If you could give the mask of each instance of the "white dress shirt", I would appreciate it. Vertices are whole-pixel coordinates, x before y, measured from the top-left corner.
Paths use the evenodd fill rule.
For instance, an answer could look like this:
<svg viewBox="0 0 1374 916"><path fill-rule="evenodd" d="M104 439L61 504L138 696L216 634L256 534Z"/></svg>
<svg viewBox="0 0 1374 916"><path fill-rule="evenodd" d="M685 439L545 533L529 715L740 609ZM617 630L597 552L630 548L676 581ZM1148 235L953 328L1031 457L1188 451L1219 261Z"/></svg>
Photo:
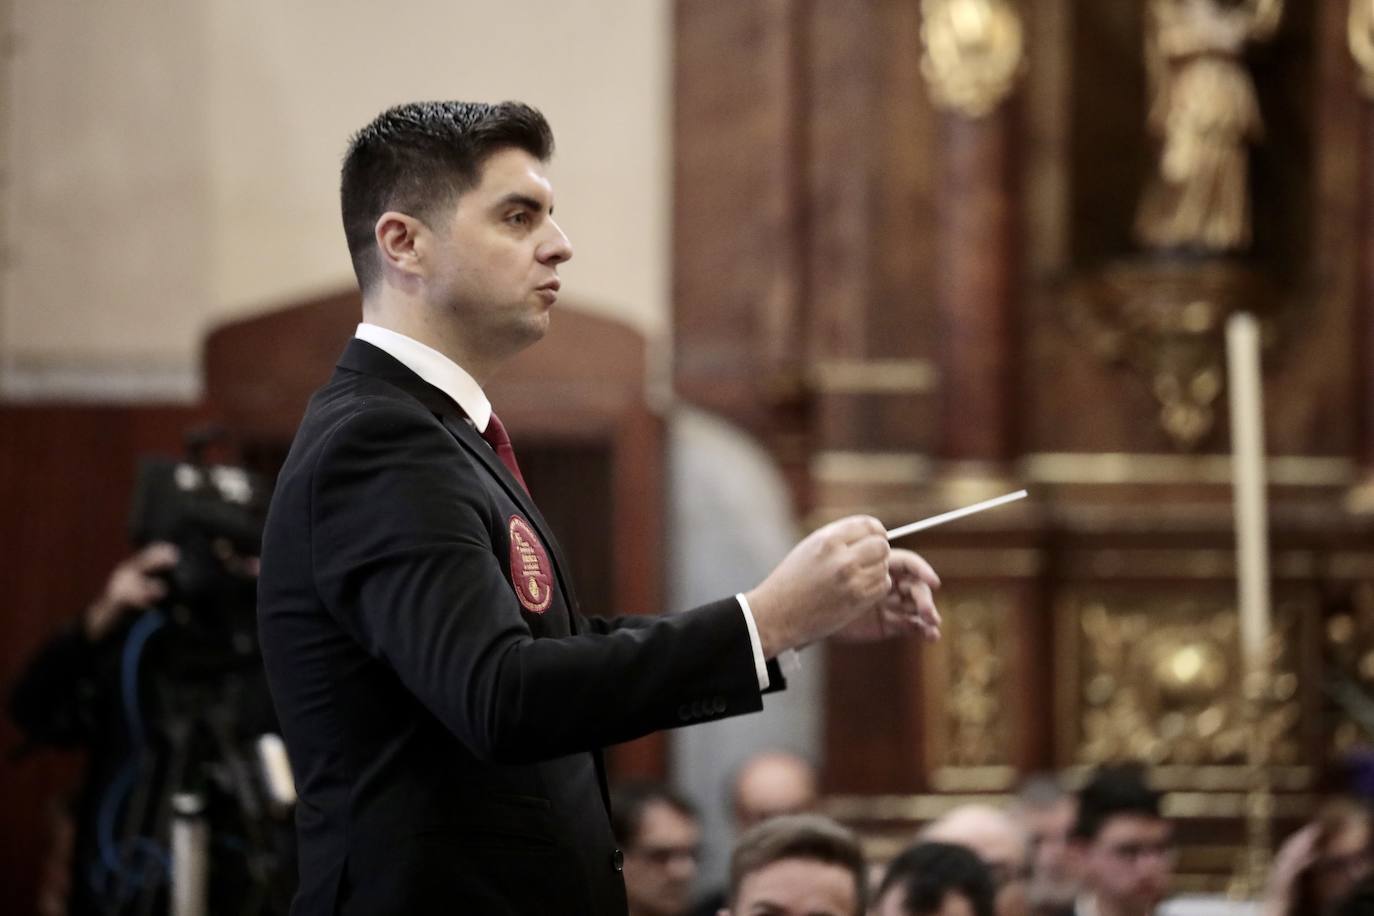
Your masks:
<svg viewBox="0 0 1374 916"><path fill-rule="evenodd" d="M358 325L355 336L389 354L426 382L448 395L466 414L479 433L484 433L492 415L491 403L473 377L444 354L410 337L378 325L363 322ZM750 640L760 691L766 689L770 682L758 632L752 611L744 594L739 593L736 598L743 613ZM795 663L795 653L788 652L786 662Z"/></svg>

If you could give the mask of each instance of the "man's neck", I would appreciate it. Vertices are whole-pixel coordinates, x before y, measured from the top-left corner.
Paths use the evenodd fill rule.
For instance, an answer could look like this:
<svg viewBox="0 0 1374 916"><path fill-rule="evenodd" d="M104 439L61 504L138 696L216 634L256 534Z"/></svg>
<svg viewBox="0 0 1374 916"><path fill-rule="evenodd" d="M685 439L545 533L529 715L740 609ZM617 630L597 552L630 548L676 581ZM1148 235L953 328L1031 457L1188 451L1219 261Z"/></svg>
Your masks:
<svg viewBox="0 0 1374 916"><path fill-rule="evenodd" d="M371 301L365 298L363 304L363 321L406 336L439 352L461 367L481 386L485 386L495 368L482 354L474 353L446 327L427 318L427 312L411 303L409 307L398 307L391 303Z"/></svg>

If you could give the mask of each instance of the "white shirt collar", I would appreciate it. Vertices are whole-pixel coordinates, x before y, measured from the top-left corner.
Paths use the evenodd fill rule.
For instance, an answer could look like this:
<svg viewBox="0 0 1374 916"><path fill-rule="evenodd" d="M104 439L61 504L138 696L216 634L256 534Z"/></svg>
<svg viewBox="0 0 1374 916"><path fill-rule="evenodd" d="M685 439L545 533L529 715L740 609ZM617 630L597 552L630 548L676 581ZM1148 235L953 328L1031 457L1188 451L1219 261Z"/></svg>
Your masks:
<svg viewBox="0 0 1374 916"><path fill-rule="evenodd" d="M357 326L355 337L381 349L403 364L423 380L444 392L466 413L479 433L484 433L492 412L491 404L476 381L462 368L442 353L410 337L378 325L363 322Z"/></svg>

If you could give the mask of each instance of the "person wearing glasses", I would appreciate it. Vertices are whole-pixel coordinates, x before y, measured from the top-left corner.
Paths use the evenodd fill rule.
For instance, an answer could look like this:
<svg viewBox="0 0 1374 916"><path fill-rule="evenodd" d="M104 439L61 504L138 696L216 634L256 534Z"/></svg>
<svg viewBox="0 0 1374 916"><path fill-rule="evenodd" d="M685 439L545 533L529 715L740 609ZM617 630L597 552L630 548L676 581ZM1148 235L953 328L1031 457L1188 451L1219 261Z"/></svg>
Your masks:
<svg viewBox="0 0 1374 916"><path fill-rule="evenodd" d="M667 786L652 782L633 782L614 787L611 793L611 824L617 843L623 851L623 871L629 916L681 916L689 911L700 855L701 830L696 811L689 802Z"/></svg>
<svg viewBox="0 0 1374 916"><path fill-rule="evenodd" d="M1169 891L1173 873L1174 853L1171 824L1161 814L1160 795L1146 784L1143 765L1127 764L1101 768L1078 794L1078 812L1069 844L1083 888L1075 903L1061 912L1061 916L1146 916L1153 913Z"/></svg>

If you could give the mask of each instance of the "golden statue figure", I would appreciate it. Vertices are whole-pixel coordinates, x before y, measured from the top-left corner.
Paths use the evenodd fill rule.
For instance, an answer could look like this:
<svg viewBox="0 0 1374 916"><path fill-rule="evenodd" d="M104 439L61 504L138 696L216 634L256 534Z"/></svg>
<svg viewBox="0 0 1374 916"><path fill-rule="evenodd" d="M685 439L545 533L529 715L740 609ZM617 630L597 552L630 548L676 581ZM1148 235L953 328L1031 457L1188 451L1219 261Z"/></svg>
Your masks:
<svg viewBox="0 0 1374 916"><path fill-rule="evenodd" d="M1279 26L1283 0L1148 0L1145 56L1151 92L1148 126L1161 143L1157 167L1150 179L1137 212L1135 232L1138 241L1151 249L1187 248L1216 254L1247 249L1252 236L1248 182L1248 146L1262 137L1263 125L1254 85L1241 57L1247 43L1267 41Z"/></svg>

